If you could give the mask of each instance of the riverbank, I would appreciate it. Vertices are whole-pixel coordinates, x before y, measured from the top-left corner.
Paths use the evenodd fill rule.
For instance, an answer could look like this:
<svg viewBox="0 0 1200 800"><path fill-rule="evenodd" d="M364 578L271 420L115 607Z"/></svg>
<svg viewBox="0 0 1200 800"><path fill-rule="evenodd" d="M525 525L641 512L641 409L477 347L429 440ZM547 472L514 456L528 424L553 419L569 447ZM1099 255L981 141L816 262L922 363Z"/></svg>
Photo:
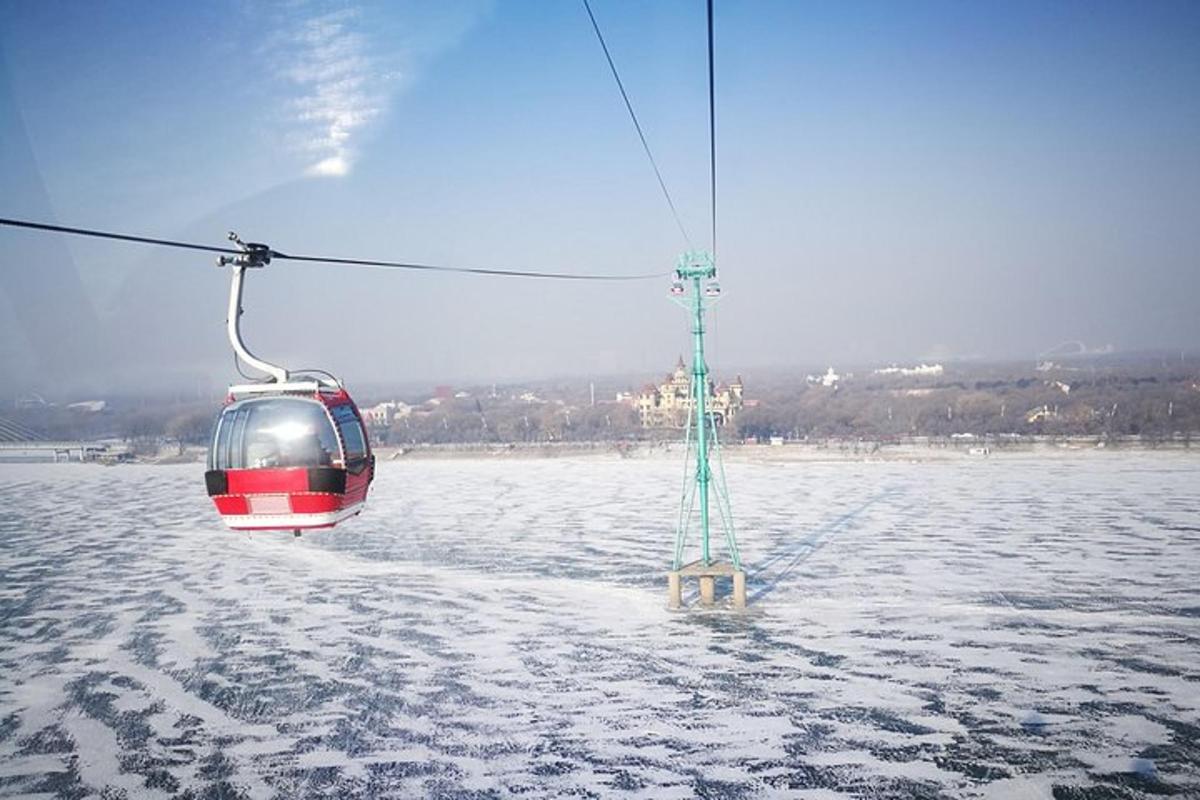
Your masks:
<svg viewBox="0 0 1200 800"><path fill-rule="evenodd" d="M747 443L722 444L721 450L726 460L759 462L822 461L938 461L965 459L1020 457L1050 457L1077 453L1118 454L1128 452L1156 452L1200 455L1200 438L1194 447L1191 438L1178 437L1153 443L1139 437L1109 438L1083 437L913 437L890 441L837 439L777 442L769 444ZM683 441L660 442L623 442L458 443L454 444L377 445L373 448L379 462L407 460L542 459L591 457L629 459L681 458L684 448ZM207 449L191 445L181 451L173 445L152 456L121 451L120 458L109 458L106 463L133 463L166 465L204 462ZM53 460L27 458L22 461Z"/></svg>
<svg viewBox="0 0 1200 800"><path fill-rule="evenodd" d="M1136 437L1115 440L1092 437L1023 437L1019 439L982 438L954 439L915 437L898 441L877 441L833 439L816 441L796 441L771 444L728 444L722 446L722 454L729 460L768 461L839 461L888 460L911 461L1020 456L1053 456L1065 453L1175 452L1200 454L1200 446L1194 447L1189 440L1179 439L1150 443ZM676 442L488 444L421 445L406 447L380 446L375 449L379 460L402 460L473 458L554 458L592 456L611 456L633 459L682 456L684 442Z"/></svg>

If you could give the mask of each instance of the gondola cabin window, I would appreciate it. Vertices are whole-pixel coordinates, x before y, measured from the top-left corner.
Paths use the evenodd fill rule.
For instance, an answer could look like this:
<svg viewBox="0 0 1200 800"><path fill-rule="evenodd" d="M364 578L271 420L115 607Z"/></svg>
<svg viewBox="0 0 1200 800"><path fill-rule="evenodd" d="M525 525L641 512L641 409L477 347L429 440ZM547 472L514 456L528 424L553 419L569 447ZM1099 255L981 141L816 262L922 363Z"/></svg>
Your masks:
<svg viewBox="0 0 1200 800"><path fill-rule="evenodd" d="M290 397L274 397L243 400L228 406L220 416L210 457L210 469L222 470L327 466L340 466L342 461L341 448L324 405L314 400Z"/></svg>
<svg viewBox="0 0 1200 800"><path fill-rule="evenodd" d="M331 407L330 411L337 426L345 449L346 463L346 468L355 473L365 465L367 454L367 447L365 435L360 422L351 405L345 404Z"/></svg>

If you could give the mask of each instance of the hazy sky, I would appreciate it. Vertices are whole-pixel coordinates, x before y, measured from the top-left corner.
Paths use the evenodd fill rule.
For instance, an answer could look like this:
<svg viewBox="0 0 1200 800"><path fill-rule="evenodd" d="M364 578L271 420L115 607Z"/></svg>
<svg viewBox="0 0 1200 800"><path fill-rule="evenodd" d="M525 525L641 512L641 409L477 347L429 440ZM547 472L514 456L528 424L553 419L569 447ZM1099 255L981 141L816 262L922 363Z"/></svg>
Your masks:
<svg viewBox="0 0 1200 800"><path fill-rule="evenodd" d="M958 357L1029 357L1068 339L1128 349L1200 346L1200 4L1193 2L760 2L716 0L720 271L724 289L710 359L718 372L736 367ZM668 271L683 247L579 2L0 3L0 215L221 243L227 229L287 252L567 271ZM252 349L296 367L323 366L354 382L459 380L666 370L688 343L686 318L666 297L667 281L610 285L521 281L277 263L249 279L245 327ZM215 383L234 377L223 328L228 277L209 256L0 230L0 368L20 384ZM709 245L704 2L594 2L595 11L694 242Z"/></svg>

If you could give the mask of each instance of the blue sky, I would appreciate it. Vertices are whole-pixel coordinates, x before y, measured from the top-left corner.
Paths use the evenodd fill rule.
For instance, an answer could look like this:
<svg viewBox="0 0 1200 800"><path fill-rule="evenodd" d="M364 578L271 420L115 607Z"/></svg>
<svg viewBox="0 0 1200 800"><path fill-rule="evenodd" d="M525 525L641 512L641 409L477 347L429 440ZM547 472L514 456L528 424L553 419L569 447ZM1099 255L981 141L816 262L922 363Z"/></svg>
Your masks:
<svg viewBox="0 0 1200 800"><path fill-rule="evenodd" d="M981 356L1029 358L1067 338L1126 349L1197 346L1200 332L1193 299L1200 293L1200 6L1195 3L824 3L716 1L720 263L727 296L718 315L713 367ZM669 269L682 246L579 2L534 3L7 3L0 5L0 111L5 117L0 214L218 242L228 227L287 251L548 269L639 272ZM665 369L686 345L686 326L657 284L588 288L304 267L273 268L250 284L247 329L263 353L381 380L515 377ZM52 305L56 281L78 274L111 375L148 370L216 381L229 369L222 333L225 276L199 257L75 241L53 246L28 234L0 232L6 262L57 259L35 296ZM708 245L707 134L703 3L698 0L637 3L595 0L593 6L693 240ZM24 283L0 287L0 360L11 373L37 375L47 343L22 341ZM358 347L331 337L321 319L352 323ZM117 343L149 341L136 359Z"/></svg>

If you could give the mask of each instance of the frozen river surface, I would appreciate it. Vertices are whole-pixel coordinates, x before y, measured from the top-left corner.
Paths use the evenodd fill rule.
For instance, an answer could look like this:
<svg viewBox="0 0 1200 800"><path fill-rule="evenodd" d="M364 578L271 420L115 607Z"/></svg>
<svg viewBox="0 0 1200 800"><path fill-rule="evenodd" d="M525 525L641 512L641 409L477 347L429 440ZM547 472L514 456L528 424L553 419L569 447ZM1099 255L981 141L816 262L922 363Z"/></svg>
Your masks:
<svg viewBox="0 0 1200 800"><path fill-rule="evenodd" d="M924 463L730 463L728 476L750 583L750 611L666 612L664 575L682 466L667 458L385 462L365 514L335 532L304 536L234 534L223 529L203 492L201 467L1 466L0 471L0 796L75 798L597 796L694 797L1200 797L1200 458L1183 454L1128 453Z"/></svg>

